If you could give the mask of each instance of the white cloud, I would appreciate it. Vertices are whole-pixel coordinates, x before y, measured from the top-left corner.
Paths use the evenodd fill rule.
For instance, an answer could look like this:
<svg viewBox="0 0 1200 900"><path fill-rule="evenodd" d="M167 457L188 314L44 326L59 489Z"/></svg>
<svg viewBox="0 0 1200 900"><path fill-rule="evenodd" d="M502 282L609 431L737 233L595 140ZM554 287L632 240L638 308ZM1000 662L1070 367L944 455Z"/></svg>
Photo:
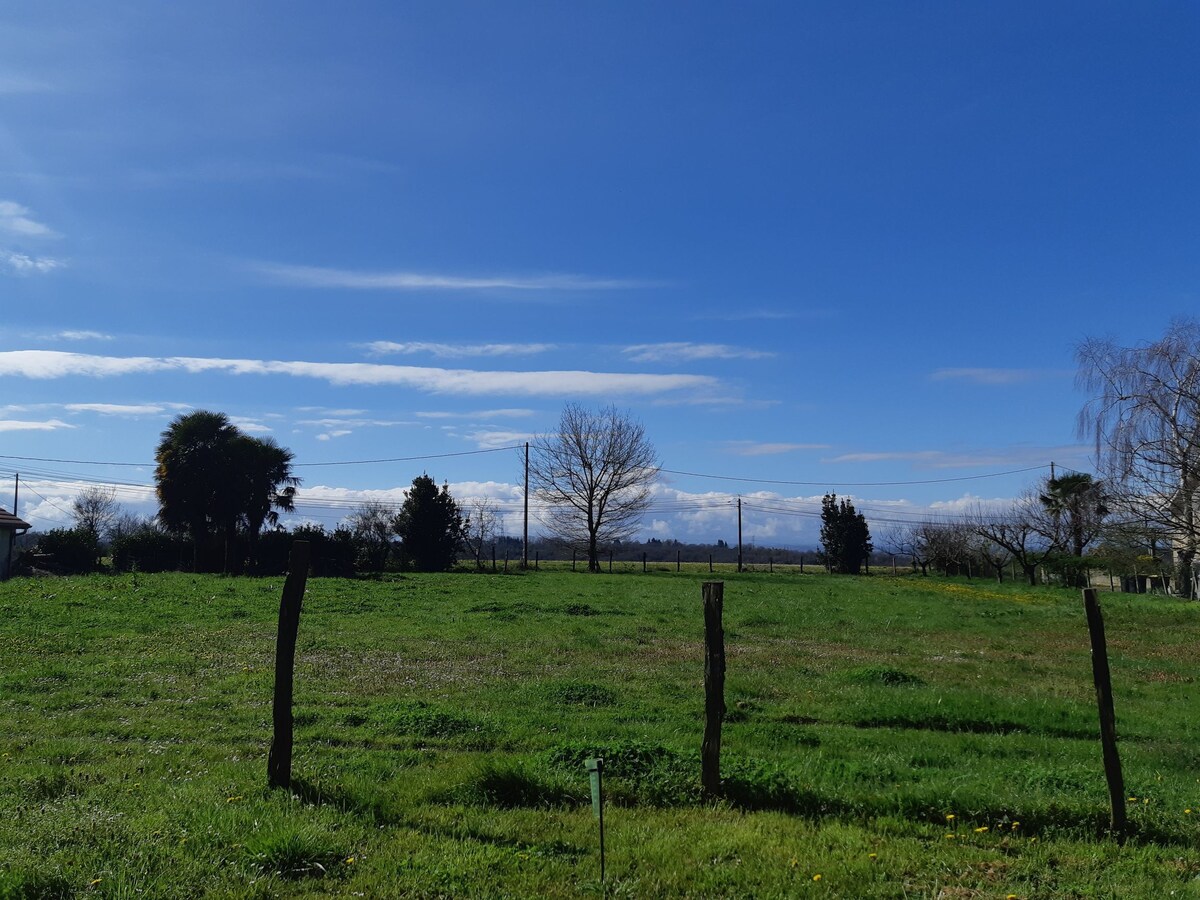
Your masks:
<svg viewBox="0 0 1200 900"><path fill-rule="evenodd" d="M57 419L53 419L42 421L33 421L5 419L0 421L0 432L21 431L54 431L54 430L75 428L75 426Z"/></svg>
<svg viewBox="0 0 1200 900"><path fill-rule="evenodd" d="M815 443L798 443L768 442L760 443L745 441L730 442L730 451L740 456L756 456L781 454L801 450L819 450L828 449L830 445Z"/></svg>
<svg viewBox="0 0 1200 900"><path fill-rule="evenodd" d="M1038 446L1015 446L953 452L937 450L865 452L849 453L821 461L831 463L853 463L899 461L911 462L922 468L936 469L981 467L994 468L1014 468L1046 465L1052 460L1083 467L1087 464L1089 449L1083 445L1059 445L1054 447Z"/></svg>
<svg viewBox="0 0 1200 900"><path fill-rule="evenodd" d="M65 330L50 336L50 339L54 339L68 341L83 341L87 340L108 341L113 339L111 335L89 330Z"/></svg>
<svg viewBox="0 0 1200 900"><path fill-rule="evenodd" d="M526 432L502 431L475 431L465 435L466 438L474 442L481 449L497 449L522 443L534 436Z"/></svg>
<svg viewBox="0 0 1200 900"><path fill-rule="evenodd" d="M1044 370L1028 369L984 368L943 368L935 371L928 377L935 381L961 381L973 384L994 386L1026 383L1047 375Z"/></svg>
<svg viewBox="0 0 1200 900"><path fill-rule="evenodd" d="M64 404L64 408L72 412L92 412L104 415L135 416L161 414L166 410L166 406L154 404L142 404L138 405L130 404L83 403Z"/></svg>
<svg viewBox="0 0 1200 900"><path fill-rule="evenodd" d="M936 514L951 516L958 516L967 515L980 510L987 512L1005 511L1010 509L1015 501L1014 498L995 498L987 499L973 495L968 492L961 497L945 501L936 501L930 504L929 508Z"/></svg>
<svg viewBox="0 0 1200 900"><path fill-rule="evenodd" d="M65 267L65 262L49 257L35 257L22 253L4 250L0 250L0 270L7 269L10 273L23 276L27 275L44 274Z"/></svg>
<svg viewBox="0 0 1200 900"><path fill-rule="evenodd" d="M55 87L49 82L18 75L7 74L0 76L0 95L14 95L19 94L42 93L54 91Z"/></svg>
<svg viewBox="0 0 1200 900"><path fill-rule="evenodd" d="M23 237L53 237L57 234L47 226L31 218L29 209L15 202L6 200L0 200L0 230Z"/></svg>
<svg viewBox="0 0 1200 900"><path fill-rule="evenodd" d="M422 423L399 420L384 420L345 416L331 416L322 418L298 420L295 424L305 426L324 428L332 428L344 426L349 427L382 427L415 426Z"/></svg>
<svg viewBox="0 0 1200 900"><path fill-rule="evenodd" d="M230 416L230 421L241 430L248 433L268 433L274 430L270 427L254 419L244 417Z"/></svg>
<svg viewBox="0 0 1200 900"><path fill-rule="evenodd" d="M426 354L441 358L486 357L521 355L532 355L549 351L556 347L552 344L540 343L466 344L458 345L442 343L420 342L401 343L386 341L377 341L364 345L372 356Z"/></svg>
<svg viewBox="0 0 1200 900"><path fill-rule="evenodd" d="M571 274L550 274L530 276L468 276L413 272L409 271L369 272L311 266L275 264L260 264L253 267L274 283L298 287L373 290L439 290L462 291L483 290L556 291L607 290L651 286L649 282L624 279L607 279Z"/></svg>
<svg viewBox="0 0 1200 900"><path fill-rule="evenodd" d="M232 375L279 375L318 379L334 385L392 385L435 393L471 395L595 396L652 395L675 391L703 391L717 387L718 380L709 376L674 374L638 374L579 371L484 371L360 363L340 363L180 357L113 357L55 351L27 350L0 352L0 375L45 379L73 376L98 377L178 371L192 373L220 372Z"/></svg>
<svg viewBox="0 0 1200 900"><path fill-rule="evenodd" d="M346 429L341 429L323 433L317 435L315 439L322 441L328 441L335 438L352 434L352 430Z"/></svg>
<svg viewBox="0 0 1200 900"><path fill-rule="evenodd" d="M460 413L444 411L431 411L414 413L418 418L431 419L480 419L484 420L498 418L522 418L534 415L534 411L530 409L516 408L502 408L502 409L470 411Z"/></svg>
<svg viewBox="0 0 1200 900"><path fill-rule="evenodd" d="M665 362L722 359L755 359L772 357L773 353L721 344L681 342L668 342L664 343L633 345L625 348L621 351L637 362Z"/></svg>
<svg viewBox="0 0 1200 900"><path fill-rule="evenodd" d="M364 415L367 411L363 409L328 408L324 407L305 406L296 408L297 411L305 413L322 414L339 417L355 417Z"/></svg>

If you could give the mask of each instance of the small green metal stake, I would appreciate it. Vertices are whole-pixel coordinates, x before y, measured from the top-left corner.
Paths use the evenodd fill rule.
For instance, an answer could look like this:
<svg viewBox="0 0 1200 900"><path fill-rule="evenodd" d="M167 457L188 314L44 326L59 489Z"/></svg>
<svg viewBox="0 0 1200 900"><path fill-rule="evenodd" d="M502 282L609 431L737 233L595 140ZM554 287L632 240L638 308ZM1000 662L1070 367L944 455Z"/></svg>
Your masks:
<svg viewBox="0 0 1200 900"><path fill-rule="evenodd" d="M603 807L602 780L603 758L587 758L584 763L590 776L591 793L593 812L599 823L600 847L600 882L605 883L605 839Z"/></svg>

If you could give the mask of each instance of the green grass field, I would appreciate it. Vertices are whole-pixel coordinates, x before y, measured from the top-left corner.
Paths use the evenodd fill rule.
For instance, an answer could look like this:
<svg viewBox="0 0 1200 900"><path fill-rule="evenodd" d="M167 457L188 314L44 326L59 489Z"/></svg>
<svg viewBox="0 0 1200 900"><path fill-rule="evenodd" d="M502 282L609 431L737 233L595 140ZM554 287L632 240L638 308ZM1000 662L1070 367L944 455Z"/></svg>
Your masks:
<svg viewBox="0 0 1200 900"><path fill-rule="evenodd" d="M1078 591L908 577L843 578L780 573L724 574L728 718L724 731L725 800L707 803L699 791L699 749L703 724L703 572L649 573L408 576L391 581L310 580L300 630L296 676L295 791L265 790L275 627L282 581L181 575L14 580L0 587L0 897L554 897L595 896L995 898L1200 896L1200 702L1194 680L1200 606L1153 597L1103 594L1123 763L1135 833L1124 847L1106 837L1107 807L1085 622ZM595 753L608 761L608 882L600 885L596 830L583 760Z"/></svg>

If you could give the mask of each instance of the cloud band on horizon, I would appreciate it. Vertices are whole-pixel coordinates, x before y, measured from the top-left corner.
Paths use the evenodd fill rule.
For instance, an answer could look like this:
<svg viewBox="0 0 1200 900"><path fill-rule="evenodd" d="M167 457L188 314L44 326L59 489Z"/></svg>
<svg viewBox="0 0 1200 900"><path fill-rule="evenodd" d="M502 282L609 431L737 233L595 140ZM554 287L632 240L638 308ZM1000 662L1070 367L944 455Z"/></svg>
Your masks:
<svg viewBox="0 0 1200 900"><path fill-rule="evenodd" d="M621 395L653 395L683 390L714 390L720 382L709 375L614 373L582 371L483 371L380 364L181 357L117 357L44 350L0 351L0 376L48 379L71 377L105 378L126 375L172 372L195 374L217 372L238 375L279 375L320 379L334 385L397 385L434 393L469 395L594 396Z"/></svg>

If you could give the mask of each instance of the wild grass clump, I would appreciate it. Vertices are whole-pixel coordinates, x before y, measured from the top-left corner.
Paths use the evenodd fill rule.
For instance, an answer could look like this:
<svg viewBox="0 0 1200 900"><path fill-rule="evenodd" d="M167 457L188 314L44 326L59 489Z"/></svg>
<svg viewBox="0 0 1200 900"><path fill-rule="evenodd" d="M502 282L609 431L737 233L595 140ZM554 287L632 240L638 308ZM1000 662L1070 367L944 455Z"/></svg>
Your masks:
<svg viewBox="0 0 1200 900"><path fill-rule="evenodd" d="M571 706L598 707L609 707L617 704L617 694L607 687L587 682L566 682L549 686L546 692L547 698L556 703Z"/></svg>
<svg viewBox="0 0 1200 900"><path fill-rule="evenodd" d="M243 848L243 858L260 874L277 876L285 879L320 878L329 874L350 856L348 848L340 847L333 835L309 824L284 824L258 830L247 839Z"/></svg>
<svg viewBox="0 0 1200 900"><path fill-rule="evenodd" d="M452 739L472 738L469 742L458 741L479 749L484 749L491 746L492 731L489 724L466 715L456 710L419 701L386 705L374 715L373 720L377 729L384 733L445 741Z"/></svg>
<svg viewBox="0 0 1200 900"><path fill-rule="evenodd" d="M898 669L886 666L874 665L859 667L848 671L845 675L846 680L852 683L868 685L882 685L892 687L897 686L924 685L925 681L920 677Z"/></svg>
<svg viewBox="0 0 1200 900"><path fill-rule="evenodd" d="M0 870L0 900L65 900L76 895L70 883L60 875L8 870Z"/></svg>
<svg viewBox="0 0 1200 900"><path fill-rule="evenodd" d="M577 806L588 801L589 795L587 787L517 761L489 760L478 766L465 781L451 788L431 793L430 802L490 806L506 808L544 808Z"/></svg>

